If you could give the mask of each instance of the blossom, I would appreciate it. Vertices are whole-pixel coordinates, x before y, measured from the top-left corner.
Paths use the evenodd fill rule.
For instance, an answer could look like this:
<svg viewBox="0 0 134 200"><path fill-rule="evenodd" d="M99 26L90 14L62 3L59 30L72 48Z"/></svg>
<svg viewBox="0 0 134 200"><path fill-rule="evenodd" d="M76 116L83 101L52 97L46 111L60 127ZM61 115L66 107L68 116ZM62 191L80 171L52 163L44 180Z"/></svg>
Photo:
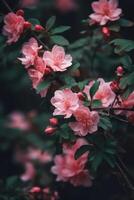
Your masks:
<svg viewBox="0 0 134 200"><path fill-rule="evenodd" d="M66 55L63 47L62 47L55 45L52 49L52 51L45 51L43 57L43 59L47 66L48 66L54 71L64 71L69 67L72 65L72 59L71 55L68 54Z"/></svg>
<svg viewBox="0 0 134 200"><path fill-rule="evenodd" d="M76 110L79 106L79 99L76 93L74 93L69 89L65 89L63 90L59 90L55 91L55 93L54 97L52 97L51 101L52 105L56 108L54 111L53 115L65 115L65 119L66 118L72 117L71 116Z"/></svg>
<svg viewBox="0 0 134 200"><path fill-rule="evenodd" d="M110 82L106 82L102 79L98 79L98 80L100 83L99 87L93 98L94 99L101 100L102 105L105 107L107 107L111 104L112 104L115 98L115 94L112 90L110 86ZM94 83L94 81L92 81L88 84L90 85L85 86L84 91L83 91L87 96L90 101L91 99L89 92L90 89Z"/></svg>
<svg viewBox="0 0 134 200"><path fill-rule="evenodd" d="M30 67L30 66L35 64L36 57L37 59L39 49L43 48L41 47L43 46L38 46L38 43L36 39L34 38L30 38L30 40L23 45L22 49L22 53L24 57L23 58L19 58L19 59L26 68ZM40 62L38 57L38 60L36 62Z"/></svg>
<svg viewBox="0 0 134 200"><path fill-rule="evenodd" d="M63 12L67 12L73 10L75 10L77 7L76 2L73 0L56 0L56 3L55 1L57 9Z"/></svg>
<svg viewBox="0 0 134 200"><path fill-rule="evenodd" d="M57 181L69 182L73 184L75 186L90 186L91 184L91 179L89 174L85 168L86 162L87 164L88 153L84 153L81 157L76 160L74 157L75 154L78 149L83 145L87 144L85 140L81 139L78 139L75 144L70 147L70 146L63 145L63 155L56 155L54 161L55 165L51 168L52 173L56 175L57 175Z"/></svg>
<svg viewBox="0 0 134 200"><path fill-rule="evenodd" d="M3 28L3 34L8 37L7 43L9 44L17 42L20 37L21 34L23 33L25 20L24 20L23 16L18 15L12 12L8 13L4 18L4 22L5 24Z"/></svg>
<svg viewBox="0 0 134 200"><path fill-rule="evenodd" d="M36 5L38 2L38 0L20 0L21 7L28 7Z"/></svg>
<svg viewBox="0 0 134 200"><path fill-rule="evenodd" d="M38 85L42 82L43 75L44 74L39 71L35 69L29 69L28 72L29 76L32 81L33 88L36 89Z"/></svg>
<svg viewBox="0 0 134 200"><path fill-rule="evenodd" d="M35 169L32 163L31 162L27 162L26 164L25 162L25 172L20 176L22 177L20 177L22 181L28 181L34 178L36 173Z"/></svg>
<svg viewBox="0 0 134 200"><path fill-rule="evenodd" d="M25 131L30 130L31 126L31 125L28 121L23 113L19 112L15 111L17 112L14 112L10 114L8 123L6 125L8 126L6 127L19 129Z"/></svg>
<svg viewBox="0 0 134 200"><path fill-rule="evenodd" d="M72 114L75 116L76 122L70 122L69 124L70 128L74 131L75 135L84 136L85 136L89 133L93 133L93 132L97 131L98 127L99 120L99 116L97 112L95 111L90 111L87 107L83 106L81 106Z"/></svg>
<svg viewBox="0 0 134 200"><path fill-rule="evenodd" d="M92 3L92 8L94 12L94 13L89 16L91 20L92 20L100 24L100 25L104 25L109 21L115 21L119 19L122 12L122 9L118 8L118 1L116 0L98 0L100 1L96 1Z"/></svg>

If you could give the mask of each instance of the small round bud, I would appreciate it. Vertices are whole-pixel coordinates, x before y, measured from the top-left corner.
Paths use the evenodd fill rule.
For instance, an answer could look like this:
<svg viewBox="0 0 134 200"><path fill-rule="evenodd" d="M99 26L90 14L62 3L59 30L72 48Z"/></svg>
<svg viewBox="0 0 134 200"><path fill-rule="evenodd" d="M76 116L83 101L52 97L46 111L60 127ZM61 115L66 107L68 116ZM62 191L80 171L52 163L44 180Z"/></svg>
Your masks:
<svg viewBox="0 0 134 200"><path fill-rule="evenodd" d="M108 27L104 27L102 28L102 32L105 36L109 37L110 35L110 31Z"/></svg>
<svg viewBox="0 0 134 200"><path fill-rule="evenodd" d="M21 9L19 9L16 13L16 15L20 16L24 16L24 11Z"/></svg>
<svg viewBox="0 0 134 200"><path fill-rule="evenodd" d="M28 29L31 28L31 23L27 21L25 21L24 24L24 29Z"/></svg>
<svg viewBox="0 0 134 200"><path fill-rule="evenodd" d="M56 128L50 126L46 126L48 127L43 131L48 135L52 135L56 130Z"/></svg>
<svg viewBox="0 0 134 200"><path fill-rule="evenodd" d="M41 31L45 29L40 25L35 25L34 29L36 30L34 31Z"/></svg>
<svg viewBox="0 0 134 200"><path fill-rule="evenodd" d="M122 76L124 72L124 70L122 66L118 66L116 71L117 75L118 76Z"/></svg>
<svg viewBox="0 0 134 200"><path fill-rule="evenodd" d="M45 71L45 75L50 75L52 71L49 67L46 67Z"/></svg>
<svg viewBox="0 0 134 200"><path fill-rule="evenodd" d="M50 118L49 121L52 126L54 126L58 125L58 119L56 118Z"/></svg>
<svg viewBox="0 0 134 200"><path fill-rule="evenodd" d="M83 101L85 98L84 94L82 92L78 92L77 95L79 99Z"/></svg>
<svg viewBox="0 0 134 200"><path fill-rule="evenodd" d="M37 186L33 187L32 187L30 191L32 193L37 193L41 192L41 188Z"/></svg>

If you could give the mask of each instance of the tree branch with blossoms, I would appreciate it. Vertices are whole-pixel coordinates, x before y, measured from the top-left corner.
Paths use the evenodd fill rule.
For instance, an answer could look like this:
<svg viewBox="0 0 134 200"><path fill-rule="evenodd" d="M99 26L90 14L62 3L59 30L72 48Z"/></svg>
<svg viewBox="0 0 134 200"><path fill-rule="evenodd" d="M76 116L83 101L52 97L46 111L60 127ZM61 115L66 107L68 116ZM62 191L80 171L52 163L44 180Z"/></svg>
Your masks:
<svg viewBox="0 0 134 200"><path fill-rule="evenodd" d="M94 184L94 180L100 170L105 175L105 169L113 173L118 168L129 189L133 190L133 185L122 167L123 159L117 159L118 155L123 155L120 151L123 145L119 135L121 125L126 126L122 131L126 132L128 124L133 127L134 121L134 73L133 64L130 52L134 49L134 42L127 39L118 38L121 27L133 27L133 22L122 18L123 11L119 6L117 0L99 0L91 3L93 12L88 19L82 21L82 29L78 39L70 44L68 40L64 36L64 32L69 31L71 27L62 25L57 26L56 16L49 17L43 25L37 18L29 18L24 10L20 9L15 12L12 10L5 0L2 1L9 11L4 17L3 36L9 48L18 43L19 49L19 55L16 59L18 64L22 65L28 78L30 79L32 87L39 97L45 99L43 104L45 117L40 119L37 113L28 113L24 115L17 112L11 114L6 125L9 128L15 128L28 133L32 136L24 136L27 145L31 141L31 146L26 148L26 155L18 144L17 148L19 153L16 153L16 158L20 163L22 158L25 171L20 177L21 182L32 180L32 187L23 187L29 199L33 199L33 194L37 193L43 199L58 199L58 194L53 187L49 186L51 183L45 183L40 187L42 179L43 167L46 163L50 162L48 175L50 172L54 176L52 181L57 182L69 183L76 187L81 186L90 187ZM75 0L70 0L66 6L58 0L57 9L62 8L64 12L68 9L77 9ZM33 119L36 116L40 122L44 120L45 124L42 129L37 125ZM38 137L35 133L33 137L31 132L38 132ZM42 148L49 146L47 152ZM39 175L36 169L39 164ZM36 144L40 146L35 148ZM20 141L24 137L20 137ZM33 184L37 181L37 185Z"/></svg>

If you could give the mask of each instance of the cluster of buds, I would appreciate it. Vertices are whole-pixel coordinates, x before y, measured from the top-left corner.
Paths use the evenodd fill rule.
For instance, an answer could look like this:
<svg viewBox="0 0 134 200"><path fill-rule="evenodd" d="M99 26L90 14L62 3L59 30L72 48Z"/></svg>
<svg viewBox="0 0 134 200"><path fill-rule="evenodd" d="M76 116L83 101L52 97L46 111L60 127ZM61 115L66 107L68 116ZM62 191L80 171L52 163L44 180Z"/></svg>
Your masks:
<svg viewBox="0 0 134 200"><path fill-rule="evenodd" d="M110 85L112 90L117 94L118 94L122 91L119 85L120 84L120 80L124 73L124 70L122 66L118 66L116 70L116 72L118 79L113 81L112 81Z"/></svg>
<svg viewBox="0 0 134 200"><path fill-rule="evenodd" d="M43 31L45 30L43 26L37 24L34 26L34 30L38 32ZM27 29L32 27L32 24L30 22L26 21L24 23L24 28ZM21 9L19 9L16 13L16 15L24 17L24 11Z"/></svg>
<svg viewBox="0 0 134 200"><path fill-rule="evenodd" d="M35 186L31 188L29 192L30 199L33 200L39 200L37 199L42 200L57 200L59 198L58 193L57 191L53 191L49 188L48 187L44 188L40 188L39 186Z"/></svg>
<svg viewBox="0 0 134 200"><path fill-rule="evenodd" d="M54 118L50 118L49 121L50 125L48 125L44 131L47 135L51 135L56 131L57 127L56 127L58 124L58 119L53 117Z"/></svg>

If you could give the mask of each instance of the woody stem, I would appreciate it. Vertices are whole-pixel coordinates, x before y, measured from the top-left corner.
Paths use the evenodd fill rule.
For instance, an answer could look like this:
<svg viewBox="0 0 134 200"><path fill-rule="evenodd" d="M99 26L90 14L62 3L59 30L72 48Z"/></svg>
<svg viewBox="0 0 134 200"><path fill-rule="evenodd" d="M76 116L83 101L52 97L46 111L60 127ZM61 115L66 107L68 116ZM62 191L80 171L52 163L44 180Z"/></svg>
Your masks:
<svg viewBox="0 0 134 200"><path fill-rule="evenodd" d="M11 12L13 12L12 8L10 7L6 1L7 0L2 0L3 3L7 9Z"/></svg>

